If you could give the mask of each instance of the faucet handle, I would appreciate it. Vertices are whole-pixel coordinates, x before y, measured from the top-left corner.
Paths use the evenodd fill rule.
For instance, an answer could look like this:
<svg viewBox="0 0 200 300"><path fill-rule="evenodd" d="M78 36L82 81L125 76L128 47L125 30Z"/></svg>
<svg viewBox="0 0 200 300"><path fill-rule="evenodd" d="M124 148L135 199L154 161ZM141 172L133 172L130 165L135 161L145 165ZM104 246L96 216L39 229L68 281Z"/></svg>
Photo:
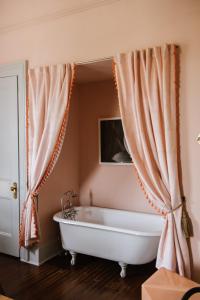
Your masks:
<svg viewBox="0 0 200 300"><path fill-rule="evenodd" d="M72 197L74 198L78 198L79 196L79 194L74 192L73 191Z"/></svg>
<svg viewBox="0 0 200 300"><path fill-rule="evenodd" d="M69 190L63 194L60 200L61 202L61 206L63 214L64 216L64 212L66 209L70 209L73 208L74 204L73 206L73 198L78 199L79 195L72 190Z"/></svg>

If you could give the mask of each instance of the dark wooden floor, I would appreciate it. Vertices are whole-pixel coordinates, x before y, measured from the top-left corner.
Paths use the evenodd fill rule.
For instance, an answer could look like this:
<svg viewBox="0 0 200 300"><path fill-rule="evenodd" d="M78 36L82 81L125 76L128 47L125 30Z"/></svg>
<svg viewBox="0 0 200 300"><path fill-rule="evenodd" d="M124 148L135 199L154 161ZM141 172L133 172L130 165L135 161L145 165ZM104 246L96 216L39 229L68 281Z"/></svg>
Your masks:
<svg viewBox="0 0 200 300"><path fill-rule="evenodd" d="M154 262L146 265L128 267L128 273L126 279L121 279L119 275L120 269L117 263L101 259L83 255L79 255L77 259L77 264L74 268L70 266L70 256L66 257L64 255L56 257L39 267L37 267L21 262L15 258L0 254L0 283L4 290L7 296L20 300L41 300L45 299L52 300L118 300L137 300L141 299L141 284L155 271Z"/></svg>

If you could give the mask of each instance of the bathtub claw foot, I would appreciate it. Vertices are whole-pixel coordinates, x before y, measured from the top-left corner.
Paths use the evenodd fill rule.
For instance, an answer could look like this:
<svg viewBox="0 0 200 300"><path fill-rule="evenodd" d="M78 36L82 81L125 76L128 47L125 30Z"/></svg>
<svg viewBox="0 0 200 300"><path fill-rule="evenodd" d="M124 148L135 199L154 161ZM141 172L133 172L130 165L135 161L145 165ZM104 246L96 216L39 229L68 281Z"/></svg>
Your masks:
<svg viewBox="0 0 200 300"><path fill-rule="evenodd" d="M126 274L127 264L122 262L119 262L120 268L121 266L121 270L120 274L121 278L125 278L126 276Z"/></svg>
<svg viewBox="0 0 200 300"><path fill-rule="evenodd" d="M76 253L72 251L70 251L71 256L72 256L71 260L70 264L71 262L71 266L74 266L76 263L76 259L77 253Z"/></svg>

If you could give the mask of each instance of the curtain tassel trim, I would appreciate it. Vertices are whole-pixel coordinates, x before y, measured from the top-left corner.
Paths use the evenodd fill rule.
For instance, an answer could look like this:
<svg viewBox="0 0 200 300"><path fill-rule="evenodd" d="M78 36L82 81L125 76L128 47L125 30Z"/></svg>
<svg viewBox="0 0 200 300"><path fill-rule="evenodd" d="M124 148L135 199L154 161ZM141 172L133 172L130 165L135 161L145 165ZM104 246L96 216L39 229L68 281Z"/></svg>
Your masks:
<svg viewBox="0 0 200 300"><path fill-rule="evenodd" d="M172 213L178 209L182 207L182 211L181 224L184 235L186 239L188 239L192 236L193 236L192 222L191 221L187 211L185 202L185 198L183 195L182 200L182 201L178 206L173 209L166 211L159 208L154 204L152 200L150 200L148 194L145 189L143 184L140 178L136 167L134 163L133 164L134 168L136 172L137 178L142 189L144 193L145 197L149 203L157 212L165 217L168 215L166 214ZM114 60L113 59L112 65L112 69L113 77L117 94L119 93L118 87L116 71L116 64Z"/></svg>
<svg viewBox="0 0 200 300"><path fill-rule="evenodd" d="M68 122L69 112L70 106L70 102L75 81L75 70L76 66L72 64L71 69L71 78L69 86L69 89L68 100L64 115L60 130L58 136L57 141L54 148L50 161L44 174L41 180L36 189L36 193L38 194L41 187L45 184L53 169L57 161L60 154L65 136L67 124Z"/></svg>
<svg viewBox="0 0 200 300"><path fill-rule="evenodd" d="M166 217L167 213L163 210L155 205L151 199L150 199L146 190L143 183L142 182L138 173L138 171L133 161L134 172L135 171L138 182L143 192L146 199L152 208L158 213L164 217ZM112 68L113 78L117 94L119 100L119 92L117 80L116 68L116 64L114 60L112 62Z"/></svg>
<svg viewBox="0 0 200 300"><path fill-rule="evenodd" d="M69 86L68 102L65 110L63 119L59 133L57 139L50 161L44 174L34 192L29 192L22 211L22 215L19 234L19 243L20 247L24 247L27 248L32 246L38 243L40 239L39 234L38 216L37 212L36 201L38 197L39 191L44 184L46 183L47 179L51 173L60 154L64 139L68 120L68 115L73 86L75 81L75 65L71 65L71 78ZM25 224L27 213L27 206L29 198L31 198L31 219L33 220L34 232L34 237L30 238L25 230ZM29 102L27 96L26 107L27 118L26 122L27 142L27 176L29 172L28 150L29 151L28 137L29 119Z"/></svg>

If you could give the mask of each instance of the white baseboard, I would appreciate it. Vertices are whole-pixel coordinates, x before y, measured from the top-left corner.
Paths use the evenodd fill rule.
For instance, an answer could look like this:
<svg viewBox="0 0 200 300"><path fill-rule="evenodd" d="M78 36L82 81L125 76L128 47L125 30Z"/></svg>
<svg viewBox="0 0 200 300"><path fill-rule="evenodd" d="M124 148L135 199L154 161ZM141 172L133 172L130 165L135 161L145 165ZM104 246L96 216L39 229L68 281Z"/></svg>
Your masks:
<svg viewBox="0 0 200 300"><path fill-rule="evenodd" d="M59 239L55 239L50 241L49 241L41 245L39 249L39 265L41 265L47 261L61 253L62 249L60 240Z"/></svg>
<svg viewBox="0 0 200 300"><path fill-rule="evenodd" d="M38 266L39 264L39 247L34 247L33 249L29 249L21 248L20 253L20 261L28 263L34 265Z"/></svg>
<svg viewBox="0 0 200 300"><path fill-rule="evenodd" d="M47 261L60 254L62 251L61 243L59 239L52 239L52 240L45 243L42 243L38 248L31 250L29 250L23 249L26 250L26 254L22 255L20 260L23 262L34 265L35 266L39 266L46 262Z"/></svg>
<svg viewBox="0 0 200 300"><path fill-rule="evenodd" d="M27 260L29 261L22 259L19 260L22 262L27 263L35 266L39 266L39 263L31 260Z"/></svg>

